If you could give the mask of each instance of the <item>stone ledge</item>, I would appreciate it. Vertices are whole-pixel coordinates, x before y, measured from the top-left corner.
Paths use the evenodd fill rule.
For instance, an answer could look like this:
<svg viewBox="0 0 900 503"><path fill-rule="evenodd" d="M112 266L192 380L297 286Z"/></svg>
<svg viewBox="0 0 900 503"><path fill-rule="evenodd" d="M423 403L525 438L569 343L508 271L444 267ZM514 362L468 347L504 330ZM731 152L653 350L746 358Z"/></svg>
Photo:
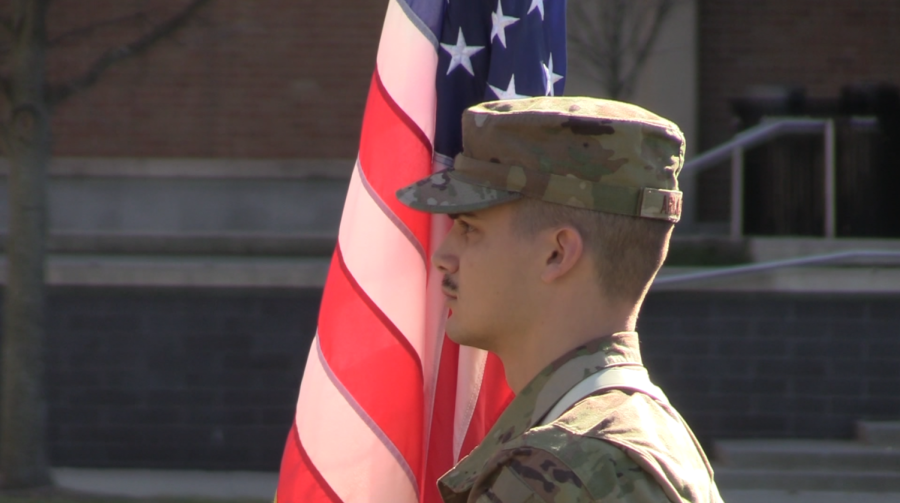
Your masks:
<svg viewBox="0 0 900 503"><path fill-rule="evenodd" d="M823 293L900 293L900 267L872 267L856 266L854 267L797 267L678 283L653 285L650 291L705 291L758 292ZM660 271L659 278L682 274L712 270L718 268L688 267L665 267Z"/></svg>
<svg viewBox="0 0 900 503"><path fill-rule="evenodd" d="M319 243L305 243L298 238L297 242L260 241L252 245L238 243L231 249L250 253L236 254L201 254L199 247L193 249L197 254L176 254L198 244L188 241L163 244L171 254L90 254L49 254L46 281L52 286L227 287L320 288L324 285L334 244L334 237L322 236ZM900 268L856 267L809 267L778 270L682 283L653 285L650 292L677 291L691 291L777 293L848 293L871 294L900 293ZM664 267L658 277L708 270L708 268ZM293 246L296 256L273 256L264 253L276 249L283 251L288 250L287 245ZM0 282L6 282L6 259L0 255ZM222 243L198 243L210 247ZM323 252L306 254L298 253L304 251ZM133 250L138 250L141 244L136 242ZM240 248L246 245L256 249Z"/></svg>
<svg viewBox="0 0 900 503"><path fill-rule="evenodd" d="M790 470L768 469L735 469L714 465L715 477L718 487L725 489L755 489L809 491L888 492L900 492L900 473L889 471L850 472L837 470Z"/></svg>
<svg viewBox="0 0 900 503"><path fill-rule="evenodd" d="M754 237L747 240L751 256L755 262L763 262L811 255L858 250L887 250L900 251L900 239L894 238L838 238L834 239L791 237Z"/></svg>
<svg viewBox="0 0 900 503"><path fill-rule="evenodd" d="M192 470L90 469L61 467L53 469L53 477L59 486L67 489L89 493L133 498L162 497L244 498L271 498L277 487L278 473L238 471L216 472Z"/></svg>
<svg viewBox="0 0 900 503"><path fill-rule="evenodd" d="M719 440L714 442L714 453L718 462L731 469L824 470L830 470L846 472L873 471L891 471L900 475L900 451L889 446L863 444L857 441L837 440L782 439L752 439L748 440Z"/></svg>
<svg viewBox="0 0 900 503"><path fill-rule="evenodd" d="M152 233L130 232L52 232L47 239L47 249L49 253L64 254L120 255L197 255L220 256L224 255L239 256L331 256L337 241L337 235L328 233L280 233L264 232L246 233L236 232ZM0 233L0 254L5 250L8 237L5 233Z"/></svg>
<svg viewBox="0 0 900 503"><path fill-rule="evenodd" d="M170 257L77 255L50 255L46 270L46 282L51 286L153 287L265 288L320 288L324 286L331 259L326 257L286 258L204 257L174 256ZM6 276L6 260L4 256L0 261L0 283L5 284Z"/></svg>
<svg viewBox="0 0 900 503"><path fill-rule="evenodd" d="M675 233L670 243L668 264L683 266L713 266L772 261L807 256L859 250L900 251L900 238L854 238L842 237L834 239L828 239L817 237L765 237L759 236L745 237L739 240L733 240L725 236L693 235Z"/></svg>
<svg viewBox="0 0 900 503"><path fill-rule="evenodd" d="M889 446L896 449L900 455L900 421L858 421L856 425L857 429L857 436L863 444Z"/></svg>
<svg viewBox="0 0 900 503"><path fill-rule="evenodd" d="M349 180L355 164L354 159L232 159L210 158L125 158L59 157L52 160L49 169L49 176L56 178L70 177L123 178L223 179L302 179L319 178ZM0 157L0 177L9 176L9 161Z"/></svg>
<svg viewBox="0 0 900 503"><path fill-rule="evenodd" d="M861 492L810 490L805 491L789 490L743 489L719 488L723 499L729 503L845 503L849 502L858 503L895 503L900 500L900 493L896 492L867 493Z"/></svg>

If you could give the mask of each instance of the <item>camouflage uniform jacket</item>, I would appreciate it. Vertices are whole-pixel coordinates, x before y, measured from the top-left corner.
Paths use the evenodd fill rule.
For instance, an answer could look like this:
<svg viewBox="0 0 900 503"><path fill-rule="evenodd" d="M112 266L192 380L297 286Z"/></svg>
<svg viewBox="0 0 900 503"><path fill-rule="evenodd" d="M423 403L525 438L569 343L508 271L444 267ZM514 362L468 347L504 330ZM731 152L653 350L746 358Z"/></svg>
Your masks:
<svg viewBox="0 0 900 503"><path fill-rule="evenodd" d="M709 463L686 424L674 409L641 393L622 390L602 392L583 399L549 424L541 426L541 420L562 396L586 377L610 366L641 365L637 333L623 332L595 340L566 354L537 375L515 398L480 445L438 481L439 488L446 503L585 503L589 502L658 503L670 502L721 503Z"/></svg>

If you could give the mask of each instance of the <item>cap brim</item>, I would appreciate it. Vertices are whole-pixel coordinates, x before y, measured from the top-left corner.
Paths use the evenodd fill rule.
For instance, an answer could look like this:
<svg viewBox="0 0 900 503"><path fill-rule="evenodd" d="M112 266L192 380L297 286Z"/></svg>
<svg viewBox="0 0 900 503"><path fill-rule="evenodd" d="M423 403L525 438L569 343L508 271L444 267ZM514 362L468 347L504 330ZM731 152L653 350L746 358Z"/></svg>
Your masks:
<svg viewBox="0 0 900 503"><path fill-rule="evenodd" d="M453 170L449 169L437 173L397 191L396 195L400 202L412 208L431 213L461 213L474 211L517 200L521 198L523 194L479 186L460 180L453 176Z"/></svg>

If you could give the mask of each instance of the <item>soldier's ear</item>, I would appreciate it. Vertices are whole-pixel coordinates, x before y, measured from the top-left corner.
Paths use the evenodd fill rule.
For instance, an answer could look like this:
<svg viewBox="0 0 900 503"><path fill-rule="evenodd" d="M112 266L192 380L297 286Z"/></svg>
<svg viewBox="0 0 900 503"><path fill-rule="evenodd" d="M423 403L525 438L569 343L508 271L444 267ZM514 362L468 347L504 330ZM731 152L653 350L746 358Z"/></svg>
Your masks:
<svg viewBox="0 0 900 503"><path fill-rule="evenodd" d="M546 283L552 283L567 275L576 265L584 253L584 241L581 235L574 227L566 226L549 231L548 244L544 251L544 261L540 279Z"/></svg>

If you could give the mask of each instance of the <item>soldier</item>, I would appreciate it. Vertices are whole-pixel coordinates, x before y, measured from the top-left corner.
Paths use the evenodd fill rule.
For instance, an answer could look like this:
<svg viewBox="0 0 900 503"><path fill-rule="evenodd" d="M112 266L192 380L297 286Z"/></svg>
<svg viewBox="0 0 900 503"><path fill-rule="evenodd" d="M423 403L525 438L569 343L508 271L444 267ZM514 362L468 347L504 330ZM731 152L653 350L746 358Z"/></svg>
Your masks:
<svg viewBox="0 0 900 503"><path fill-rule="evenodd" d="M681 209L681 194L677 189L677 175L683 164L684 138L677 125L639 107L625 103L588 98L542 97L484 103L468 109L463 115L463 152L456 157L454 167L398 191L398 198L410 207L428 212L450 214L454 225L431 260L444 276L443 287L451 313L445 331L454 342L491 351L503 361L508 383L517 395L482 443L438 482L445 502L539 503L624 502L721 502L708 460L685 422L648 378L640 356L636 321L644 296L666 256L670 235Z"/></svg>

